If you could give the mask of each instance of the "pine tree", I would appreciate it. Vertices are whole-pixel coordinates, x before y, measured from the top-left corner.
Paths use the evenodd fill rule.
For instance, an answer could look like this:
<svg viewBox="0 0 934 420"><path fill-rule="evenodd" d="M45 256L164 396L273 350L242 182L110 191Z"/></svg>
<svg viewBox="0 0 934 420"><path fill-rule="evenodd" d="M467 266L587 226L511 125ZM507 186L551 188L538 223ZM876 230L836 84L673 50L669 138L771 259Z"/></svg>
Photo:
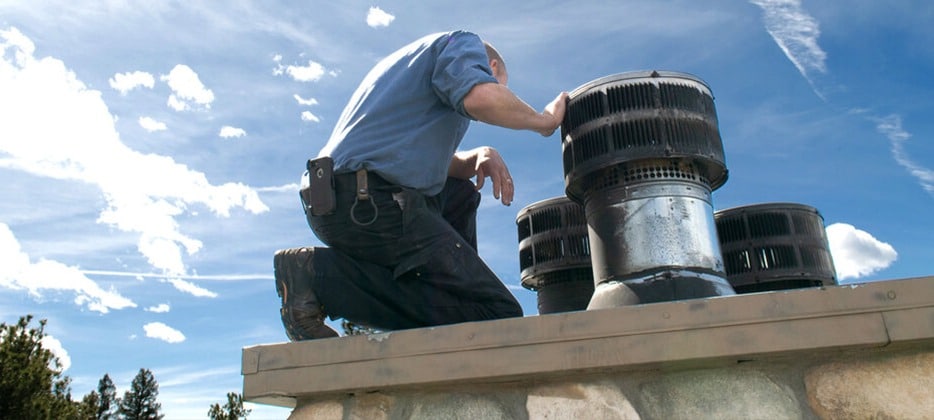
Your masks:
<svg viewBox="0 0 934 420"><path fill-rule="evenodd" d="M97 392L92 390L92 391L84 396L79 407L79 418L85 420L98 420L97 413L100 402L100 396Z"/></svg>
<svg viewBox="0 0 934 420"><path fill-rule="evenodd" d="M246 419L248 414L253 410L243 408L243 399L241 394L232 392L227 393L227 403L222 407L217 403L213 404L209 409L208 416L211 420L233 420Z"/></svg>
<svg viewBox="0 0 934 420"><path fill-rule="evenodd" d="M106 374L100 379L97 391L100 398L97 407L95 420L110 420L116 418L115 413L117 406L116 388L108 374Z"/></svg>
<svg viewBox="0 0 934 420"><path fill-rule="evenodd" d="M119 404L118 414L128 420L158 420L163 418L161 411L161 404L157 402L158 390L158 385L152 373L147 369L141 368L137 375L133 379L130 390L127 391Z"/></svg>
<svg viewBox="0 0 934 420"><path fill-rule="evenodd" d="M17 324L11 325L0 323L0 419L69 419L78 417L78 404L71 401L70 390L70 378L63 375L60 362L49 350L42 347L41 339L46 336L44 329L47 320L40 320L38 328L31 328L32 314L20 318Z"/></svg>

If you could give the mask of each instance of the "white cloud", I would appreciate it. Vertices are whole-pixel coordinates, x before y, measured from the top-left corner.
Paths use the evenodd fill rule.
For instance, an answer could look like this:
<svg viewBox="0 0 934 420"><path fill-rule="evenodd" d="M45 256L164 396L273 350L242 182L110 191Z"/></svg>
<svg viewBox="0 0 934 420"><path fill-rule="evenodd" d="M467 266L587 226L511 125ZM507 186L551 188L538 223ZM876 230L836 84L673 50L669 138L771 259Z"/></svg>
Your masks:
<svg viewBox="0 0 934 420"><path fill-rule="evenodd" d="M129 307L136 307L135 303L113 290L105 290L92 280L87 277L76 267L70 267L55 261L41 259L34 263L30 262L30 257L22 251L19 243L10 229L6 224L0 223L0 282L0 286L16 290L25 290L34 297L39 298L43 297L42 291L68 291L75 294L75 303L80 306L85 306L90 310L106 314L111 309L123 309Z"/></svg>
<svg viewBox="0 0 934 420"><path fill-rule="evenodd" d="M367 15L366 20L367 25L374 28L381 27L387 27L396 17L384 11L378 7L370 7Z"/></svg>
<svg viewBox="0 0 934 420"><path fill-rule="evenodd" d="M149 307L145 309L146 311L156 313L166 313L170 311L170 305L166 304L167 303L163 303L158 305Z"/></svg>
<svg viewBox="0 0 934 420"><path fill-rule="evenodd" d="M183 342L186 338L181 332L161 322L154 322L143 325L147 337L162 340L169 343L178 343Z"/></svg>
<svg viewBox="0 0 934 420"><path fill-rule="evenodd" d="M167 106L179 112L188 110L192 109L186 101L181 100L173 94L169 96L167 102Z"/></svg>
<svg viewBox="0 0 934 420"><path fill-rule="evenodd" d="M904 145L912 135L902 128L902 123L900 115L890 115L886 117L875 119L877 131L887 137L890 141L892 154L897 163L909 171L911 175L917 178L922 187L928 192L934 194L934 170L929 169L922 166L913 161L905 150Z"/></svg>
<svg viewBox="0 0 934 420"><path fill-rule="evenodd" d="M294 99L296 100L299 105L308 106L317 105L318 101L314 98L305 99L300 96L297 94L293 94Z"/></svg>
<svg viewBox="0 0 934 420"><path fill-rule="evenodd" d="M204 86L199 77L190 67L182 64L178 64L172 69L168 75L162 75L160 79L166 82L173 91L167 102L168 106L178 111L182 111L192 109L191 102L201 106L206 109L210 109L210 105L214 100L214 95L212 91Z"/></svg>
<svg viewBox="0 0 934 420"><path fill-rule="evenodd" d="M67 351L59 340L50 335L45 335L40 341L43 348L49 350L58 360L63 372L68 370L71 365L71 360Z"/></svg>
<svg viewBox="0 0 934 420"><path fill-rule="evenodd" d="M301 117L302 121L320 122L320 119L315 115L308 111L305 111L301 113Z"/></svg>
<svg viewBox="0 0 934 420"><path fill-rule="evenodd" d="M237 138L245 136L247 134L245 130L238 128L230 126L223 126L220 131L218 135L223 138Z"/></svg>
<svg viewBox="0 0 934 420"><path fill-rule="evenodd" d="M295 80L301 82L318 81L325 73L325 68L319 63L309 60L308 65L306 66L300 66L290 65L285 67L285 72Z"/></svg>
<svg viewBox="0 0 934 420"><path fill-rule="evenodd" d="M190 294L196 297L208 297L213 298L218 297L216 293L179 278L167 279L177 290Z"/></svg>
<svg viewBox="0 0 934 420"><path fill-rule="evenodd" d="M150 132L163 131L167 129L166 124L158 121L150 117L140 117L138 121L139 125L146 130Z"/></svg>
<svg viewBox="0 0 934 420"><path fill-rule="evenodd" d="M175 162L171 157L138 153L123 144L100 92L88 89L62 61L51 57L35 58L31 41L14 28L0 33L0 113L5 117L0 129L0 167L27 172L34 175L90 184L100 188L107 205L97 220L125 232L139 233L138 249L152 265L168 274L180 275L186 271L182 259L183 250L190 255L200 250L201 242L182 233L175 218L197 204L207 206L216 216L227 217L232 209L239 207L255 214L269 211L254 189L239 183L212 185L202 173ZM180 96L207 104L214 96L204 89L186 66L177 66L167 79ZM56 124L48 124L50 116L55 116Z"/></svg>
<svg viewBox="0 0 934 420"><path fill-rule="evenodd" d="M335 70L327 70L322 64L309 60L307 66L302 66L290 65L286 66L282 65L282 55L276 54L272 59L277 63L273 70L273 75L280 76L286 73L295 80L301 82L311 82L318 81L325 74L335 77L339 75L339 72ZM301 99L298 95L293 95L301 105L311 105L318 103L315 99L308 99L314 103L302 103L306 100Z"/></svg>
<svg viewBox="0 0 934 420"><path fill-rule="evenodd" d="M749 0L764 10L764 19L767 31L785 54L792 62L801 74L813 85L812 79L815 72L826 73L826 54L816 42L820 34L819 24L816 19L806 13L801 6L800 0Z"/></svg>
<svg viewBox="0 0 934 420"><path fill-rule="evenodd" d="M880 241L867 232L857 229L852 225L841 223L835 223L826 228L830 250L832 255L838 279L857 278L869 275L888 267L897 259L897 252L890 244Z"/></svg>
<svg viewBox="0 0 934 420"><path fill-rule="evenodd" d="M154 87L154 78L150 73L138 71L133 72L121 73L115 74L109 81L110 86L114 89L119 91L122 95L126 95L129 91L141 86L151 89Z"/></svg>

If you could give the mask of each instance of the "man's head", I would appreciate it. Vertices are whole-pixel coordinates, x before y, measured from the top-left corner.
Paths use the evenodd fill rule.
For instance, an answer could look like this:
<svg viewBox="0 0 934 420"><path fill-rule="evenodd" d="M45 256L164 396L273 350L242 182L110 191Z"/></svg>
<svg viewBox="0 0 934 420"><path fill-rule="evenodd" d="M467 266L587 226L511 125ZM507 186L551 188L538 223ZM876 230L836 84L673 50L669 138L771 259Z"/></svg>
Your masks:
<svg viewBox="0 0 934 420"><path fill-rule="evenodd" d="M489 65L493 71L493 75L501 85L507 85L508 79L508 75L505 64L502 57L494 47L488 42L484 41L484 43L489 60Z"/></svg>

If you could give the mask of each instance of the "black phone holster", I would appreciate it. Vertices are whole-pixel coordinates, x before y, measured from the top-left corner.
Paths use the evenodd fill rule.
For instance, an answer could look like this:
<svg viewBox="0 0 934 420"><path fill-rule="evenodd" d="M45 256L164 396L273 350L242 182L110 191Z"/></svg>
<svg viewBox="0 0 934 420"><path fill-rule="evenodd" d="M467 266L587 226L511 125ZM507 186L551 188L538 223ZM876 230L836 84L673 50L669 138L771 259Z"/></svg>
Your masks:
<svg viewBox="0 0 934 420"><path fill-rule="evenodd" d="M305 212L315 216L323 216L333 214L335 210L335 195L333 165L333 160L329 157L320 157L320 158L308 160L307 165L307 171L309 183L300 190L300 197L302 201Z"/></svg>

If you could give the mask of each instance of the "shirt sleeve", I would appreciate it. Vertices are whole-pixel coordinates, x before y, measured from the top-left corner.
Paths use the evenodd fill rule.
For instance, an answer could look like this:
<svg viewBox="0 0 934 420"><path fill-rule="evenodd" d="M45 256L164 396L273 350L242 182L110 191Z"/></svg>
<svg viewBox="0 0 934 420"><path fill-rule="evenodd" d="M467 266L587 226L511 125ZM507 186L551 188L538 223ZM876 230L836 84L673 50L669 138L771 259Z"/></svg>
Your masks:
<svg viewBox="0 0 934 420"><path fill-rule="evenodd" d="M440 39L437 48L437 58L431 81L433 89L442 102L449 106L466 118L475 119L464 109L463 100L472 87L481 83L497 83L489 64L489 60L482 40L475 34L468 32L458 31Z"/></svg>

